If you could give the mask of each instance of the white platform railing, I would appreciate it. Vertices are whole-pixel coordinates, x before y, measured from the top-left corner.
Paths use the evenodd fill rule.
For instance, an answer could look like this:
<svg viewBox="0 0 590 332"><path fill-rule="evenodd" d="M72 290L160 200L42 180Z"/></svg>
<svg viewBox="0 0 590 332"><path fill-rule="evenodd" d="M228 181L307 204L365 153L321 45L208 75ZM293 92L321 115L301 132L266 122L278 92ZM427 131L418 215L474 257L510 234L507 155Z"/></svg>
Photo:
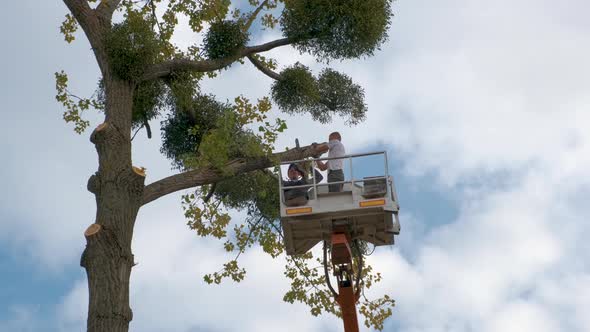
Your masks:
<svg viewBox="0 0 590 332"><path fill-rule="evenodd" d="M292 189L313 188L313 194L311 199L315 199L317 197L318 187L340 184L351 184L352 187L357 183L362 183L369 180L386 179L391 179L392 192L394 201L397 202L397 195L393 181L393 179L389 176L387 152L384 151L373 152L347 155L340 157L332 157L305 159L280 162L280 165L288 165L293 163L297 164L306 163L310 163L310 169L306 169L305 172L311 171L312 177L312 183L302 185L290 186L283 186L283 176L281 167L279 167L279 180L280 196L281 202L284 202L284 191ZM330 160L348 160L349 167L348 171L350 180L321 183L317 183L313 164L317 161L328 161ZM383 155L384 163L384 168L383 175L373 176L369 179L355 179L354 176L352 159L375 155Z"/></svg>

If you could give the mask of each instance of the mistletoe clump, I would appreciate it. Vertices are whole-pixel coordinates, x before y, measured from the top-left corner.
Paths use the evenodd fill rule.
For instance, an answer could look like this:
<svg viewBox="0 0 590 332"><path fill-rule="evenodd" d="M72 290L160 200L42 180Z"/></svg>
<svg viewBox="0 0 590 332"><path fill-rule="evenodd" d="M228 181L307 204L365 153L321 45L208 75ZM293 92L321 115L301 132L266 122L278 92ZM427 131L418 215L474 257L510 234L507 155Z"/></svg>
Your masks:
<svg viewBox="0 0 590 332"><path fill-rule="evenodd" d="M281 79L275 82L272 87L272 96L277 105L284 111L291 114L298 114L309 113L313 119L322 123L327 123L331 121L334 114L347 118L348 124L356 124L364 119L367 108L364 102L364 90L358 85L353 83L352 79L348 76L331 69L324 69L317 80L305 65L297 64L282 71L280 75Z"/></svg>
<svg viewBox="0 0 590 332"><path fill-rule="evenodd" d="M318 103L320 97L317 85L317 81L308 68L300 63L296 64L283 70L280 75L281 79L273 83L272 88L272 97L276 104L284 111L288 113L303 113Z"/></svg>
<svg viewBox="0 0 590 332"><path fill-rule="evenodd" d="M210 95L197 95L193 96L189 107L185 104L176 104L172 106L172 111L165 120L161 122L162 138L162 143L161 152L172 161L174 168L181 169L185 169L183 161L188 155L194 155L199 151L199 147L205 135L217 126L219 120L223 115L223 113L231 109L230 105L219 102ZM182 103L187 103L184 99Z"/></svg>
<svg viewBox="0 0 590 332"><path fill-rule="evenodd" d="M168 90L165 85L160 81L145 81L140 83L139 83L134 91L132 109L132 128L137 128L141 126L146 126L149 121L156 118L160 115L162 109L167 103L166 97ZM104 107L106 100L104 80L99 80L96 92L96 103Z"/></svg>
<svg viewBox="0 0 590 332"><path fill-rule="evenodd" d="M348 117L349 124L356 124L364 120L367 108L364 102L364 90L358 85L354 83L350 77L331 69L324 69L320 74L318 80L318 84L320 99L319 106L316 110L318 116L321 114L336 113L343 117Z"/></svg>
<svg viewBox="0 0 590 332"><path fill-rule="evenodd" d="M132 126L136 128L136 127L144 125L149 121L159 116L160 110L164 104L163 96L166 90L164 85L159 81L146 81L139 84L134 92L132 114Z"/></svg>
<svg viewBox="0 0 590 332"><path fill-rule="evenodd" d="M114 74L122 80L136 81L140 79L148 65L155 63L161 48L161 43L156 33L153 29L149 21L143 18L141 14L134 12L130 12L126 20L120 23L113 25L110 31L106 34L105 39L106 50L109 62Z"/></svg>
<svg viewBox="0 0 590 332"><path fill-rule="evenodd" d="M238 21L224 20L212 23L204 39L204 49L209 59L217 59L235 55L239 50L245 46L249 39L249 35L247 31L246 32Z"/></svg>
<svg viewBox="0 0 590 332"><path fill-rule="evenodd" d="M265 119L258 112L267 112L270 107L269 103L265 98L256 105L251 105L246 99L236 98L237 104L233 105L215 100L213 96L209 95L196 94L192 100L191 106L187 108L182 107L178 104L172 106L172 111L161 124L162 132L162 146L161 151L172 161L174 168L186 170L204 166L211 167L221 170L230 159L263 156L267 151L269 144L269 140L273 142L276 137L275 131L284 131L285 124L279 119L276 125L266 122L258 128L262 135L257 135L246 126L252 121L252 114L261 120Z"/></svg>
<svg viewBox="0 0 590 332"><path fill-rule="evenodd" d="M344 1L322 0L285 0L285 6L280 21L284 36L297 40L295 46L299 51L313 54L320 60L355 58L363 56L371 56L387 38L387 30L390 24L391 10L391 0L350 0Z"/></svg>

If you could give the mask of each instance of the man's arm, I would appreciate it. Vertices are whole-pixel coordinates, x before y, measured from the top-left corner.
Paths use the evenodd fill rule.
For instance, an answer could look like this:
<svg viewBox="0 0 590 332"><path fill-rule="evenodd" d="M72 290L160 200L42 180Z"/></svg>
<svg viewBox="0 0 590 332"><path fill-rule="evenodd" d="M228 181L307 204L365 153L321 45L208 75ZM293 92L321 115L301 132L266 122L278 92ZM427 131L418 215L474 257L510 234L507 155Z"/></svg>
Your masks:
<svg viewBox="0 0 590 332"><path fill-rule="evenodd" d="M327 143L322 143L317 146L317 148L321 155L322 154L328 151L329 151L329 144ZM328 167L327 162L317 161L316 162L317 166L320 170L324 171L328 169Z"/></svg>

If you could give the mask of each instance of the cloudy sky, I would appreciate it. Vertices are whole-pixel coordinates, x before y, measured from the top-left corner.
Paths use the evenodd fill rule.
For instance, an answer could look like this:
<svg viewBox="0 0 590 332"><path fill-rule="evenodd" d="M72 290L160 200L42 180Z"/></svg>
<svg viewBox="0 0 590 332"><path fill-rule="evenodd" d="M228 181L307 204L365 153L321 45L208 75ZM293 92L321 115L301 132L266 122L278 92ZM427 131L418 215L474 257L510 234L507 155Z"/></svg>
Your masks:
<svg viewBox="0 0 590 332"><path fill-rule="evenodd" d="M383 149L391 155L390 171L396 176L401 207L402 232L394 249L379 248L368 260L385 278L374 294L391 294L398 303L384 330L409 332L466 331L590 331L590 227L588 223L590 186L590 93L590 37L589 2L580 0L555 1L397 0L388 44L373 59L333 64L350 75L365 88L369 112L367 121L353 129L336 120L332 125L313 124L304 118L289 118L289 128L278 144L282 148L298 137L305 143L323 140L332 129L340 130L349 153ZM88 294L85 273L79 265L84 229L94 221L94 199L85 189L87 178L97 169L97 157L87 133L79 136L61 118L62 109L55 101L53 72L66 69L76 94L91 95L99 75L87 42L82 38L67 46L57 30L67 10L61 2L24 0L5 3L0 12L1 113L0 260L0 331L78 331L84 328ZM273 261L255 250L241 257L249 275L240 285L205 286L201 275L215 270L227 257L215 243L197 237L187 229L177 195L170 195L141 209L136 226L133 248L137 263L131 279L132 331L341 331L341 323L333 317L312 318L305 306L283 303L281 298L288 285L282 274L283 258ZM204 83L203 88L225 99L241 94L254 98L266 95L271 81L247 64L233 67L218 79ZM159 140L137 136L134 148L134 163L148 168L148 183L170 173L170 165L159 152ZM299 60L317 70L322 68L288 48L272 52L283 66ZM257 41L271 40L276 34L257 35ZM87 114L95 126L101 120L99 114ZM179 41L188 43L189 34L181 31Z"/></svg>

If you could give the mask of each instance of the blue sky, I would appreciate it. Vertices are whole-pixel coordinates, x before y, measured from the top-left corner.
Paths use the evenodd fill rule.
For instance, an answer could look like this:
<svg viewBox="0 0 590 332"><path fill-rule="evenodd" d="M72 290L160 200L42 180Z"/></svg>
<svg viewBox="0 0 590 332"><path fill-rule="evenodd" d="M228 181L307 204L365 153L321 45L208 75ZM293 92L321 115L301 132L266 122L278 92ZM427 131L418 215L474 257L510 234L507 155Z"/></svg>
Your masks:
<svg viewBox="0 0 590 332"><path fill-rule="evenodd" d="M396 0L389 42L372 59L332 63L364 86L369 109L368 120L356 127L346 127L340 119L329 125L311 123L303 117L287 117L289 128L277 143L280 150L298 137L303 144L324 140L328 132L338 129L349 152L387 150L401 203L402 232L394 248L380 248L368 259L385 277L373 294L391 293L398 304L384 331L423 332L454 331L590 331L590 278L589 211L590 175L589 92L590 86L590 24L586 16L590 6L586 1L512 1L452 0L448 1ZM81 95L92 95L99 75L88 44L81 35L71 46L64 43L57 30L67 10L61 2L24 0L6 3L0 13L3 73L0 92L3 127L0 133L2 148L0 202L0 331L78 331L84 328L87 296L85 274L78 261L84 245L83 230L94 221L94 197L85 190L87 177L97 170L96 154L87 133L79 136L61 118L62 110L55 100L53 72L63 69L69 72L72 90ZM249 275L242 284L213 287L203 284L201 275L213 271L227 258L218 244L197 237L186 228L178 196L170 195L141 209L132 246L138 263L131 278L132 331L340 331L340 322L332 317L313 318L304 306L282 303L281 298L288 285L282 275L282 260L273 261L255 250L241 257ZM241 93L253 99L267 94L271 81L247 64L224 72L219 79L204 82L203 90L230 99ZM151 141L139 134L133 149L134 164L148 168L148 183L171 173L170 165L159 152L158 134ZM289 48L271 52L283 67L299 60L317 72L323 67ZM181 45L187 45L195 38L185 28L176 35ZM101 122L100 114L88 114L94 126ZM270 33L255 36L259 40L269 40L278 35Z"/></svg>

